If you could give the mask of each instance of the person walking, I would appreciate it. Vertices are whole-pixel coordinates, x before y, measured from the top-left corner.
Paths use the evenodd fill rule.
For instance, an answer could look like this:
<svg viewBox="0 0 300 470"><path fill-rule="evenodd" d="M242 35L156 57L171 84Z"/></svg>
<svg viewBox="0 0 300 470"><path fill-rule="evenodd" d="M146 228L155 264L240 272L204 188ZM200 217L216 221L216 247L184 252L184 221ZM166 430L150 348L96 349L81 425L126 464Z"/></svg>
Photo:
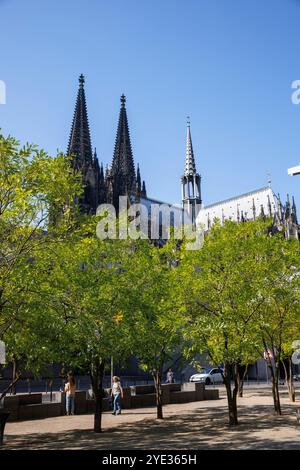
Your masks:
<svg viewBox="0 0 300 470"><path fill-rule="evenodd" d="M120 381L120 379L116 376L113 377L113 382L111 390L111 395L113 398L113 415L120 414L121 414L121 400L123 397L123 390Z"/></svg>
<svg viewBox="0 0 300 470"><path fill-rule="evenodd" d="M174 383L174 374L171 368L170 367L167 373L166 383Z"/></svg>
<svg viewBox="0 0 300 470"><path fill-rule="evenodd" d="M74 415L75 401L75 396L76 386L74 377L72 373L73 372L69 372L67 376L67 383L65 384L66 402L66 414L69 415Z"/></svg>

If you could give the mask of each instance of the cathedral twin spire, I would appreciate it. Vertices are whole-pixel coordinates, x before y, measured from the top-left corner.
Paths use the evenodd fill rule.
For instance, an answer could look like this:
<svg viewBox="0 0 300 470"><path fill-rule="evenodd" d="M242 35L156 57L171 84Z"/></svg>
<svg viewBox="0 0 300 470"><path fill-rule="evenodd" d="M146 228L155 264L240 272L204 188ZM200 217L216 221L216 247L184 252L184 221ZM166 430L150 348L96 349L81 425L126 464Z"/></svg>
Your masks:
<svg viewBox="0 0 300 470"><path fill-rule="evenodd" d="M74 114L71 131L68 147L67 154L74 156L73 165L76 167L80 168L84 165L92 164L92 151L91 142L88 119L86 102L84 86L85 80L84 76L81 74L79 78L79 86Z"/></svg>
<svg viewBox="0 0 300 470"><path fill-rule="evenodd" d="M79 86L69 142L67 154L72 156L72 168L82 171L84 190L84 194L80 203L81 210L86 213L95 213L98 205L105 202L113 203L118 210L118 206L119 196L125 195L135 200L141 197L146 197L146 189L145 182L141 183L141 179L139 167L136 174L135 171L126 108L126 99L124 93L121 97L121 106L112 164L111 168L106 170L105 175L103 169L103 165L100 166L95 148L94 155L92 151L84 86L85 79L82 73L79 78Z"/></svg>

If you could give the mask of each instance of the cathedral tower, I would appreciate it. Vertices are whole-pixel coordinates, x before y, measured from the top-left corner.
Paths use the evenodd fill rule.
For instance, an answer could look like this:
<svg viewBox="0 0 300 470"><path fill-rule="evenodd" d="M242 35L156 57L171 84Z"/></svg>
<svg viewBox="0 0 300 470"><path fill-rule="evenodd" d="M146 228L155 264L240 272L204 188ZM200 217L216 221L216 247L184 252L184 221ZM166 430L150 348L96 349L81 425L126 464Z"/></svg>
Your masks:
<svg viewBox="0 0 300 470"><path fill-rule="evenodd" d="M101 173L97 156L96 151L93 156L89 127L87 109L84 86L85 79L82 73L79 78L79 86L70 136L67 152L68 155L72 156L72 167L76 170L82 172L82 176L84 189L84 193L78 202L81 211L85 213L95 213L97 207L99 202L99 189Z"/></svg>
<svg viewBox="0 0 300 470"><path fill-rule="evenodd" d="M201 176L197 173L196 168L193 149L191 135L189 118L188 117L187 126L186 145L185 168L184 174L181 179L182 191L182 202L185 209L190 216L193 224L195 224L196 218L202 204L201 195Z"/></svg>

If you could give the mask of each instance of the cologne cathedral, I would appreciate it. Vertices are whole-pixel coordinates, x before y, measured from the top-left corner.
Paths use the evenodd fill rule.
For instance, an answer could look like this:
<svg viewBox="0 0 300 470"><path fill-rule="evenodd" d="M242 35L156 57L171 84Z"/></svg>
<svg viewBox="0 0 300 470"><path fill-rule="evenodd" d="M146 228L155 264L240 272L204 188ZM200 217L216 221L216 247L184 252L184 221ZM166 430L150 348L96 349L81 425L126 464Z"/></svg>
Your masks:
<svg viewBox="0 0 300 470"><path fill-rule="evenodd" d="M139 166L135 172L135 167L132 152L126 109L126 99L124 95L121 96L121 105L113 158L111 167L106 167L105 172L102 164L99 165L96 149L92 151L91 139L90 135L86 100L84 86L85 80L83 74L79 78L79 86L69 142L67 154L72 156L72 164L73 168L82 172L84 190L84 194L80 203L81 210L86 213L94 214L101 203L112 203L117 210L119 197L126 195L139 201L141 197L146 197L146 188L145 181L141 181Z"/></svg>
<svg viewBox="0 0 300 470"><path fill-rule="evenodd" d="M122 95L115 145L111 166L104 170L103 165L99 165L96 150L92 150L84 85L85 81L84 76L80 74L79 81L79 86L67 153L72 156L72 165L74 169L81 171L83 180L84 193L79 203L83 213L94 214L101 203L112 203L118 212L119 196L127 196L131 202L140 202L146 205L151 217L151 203L165 204L147 196L145 180L142 181L139 166L135 167L132 151L126 108L126 97ZM202 202L201 187L201 176L197 171L192 142L190 124L189 119L187 125L185 164L184 173L181 179L182 197L182 207L166 203L174 213L185 211L194 225L200 224L204 227L205 231L209 230L216 219L220 220L223 225L226 219L241 222L254 220L258 217L270 217L273 221L271 231L284 231L286 238L296 238L300 240L300 231L294 197L291 202L288 195L284 205L279 195L274 193L269 182L267 186L218 202L204 206Z"/></svg>

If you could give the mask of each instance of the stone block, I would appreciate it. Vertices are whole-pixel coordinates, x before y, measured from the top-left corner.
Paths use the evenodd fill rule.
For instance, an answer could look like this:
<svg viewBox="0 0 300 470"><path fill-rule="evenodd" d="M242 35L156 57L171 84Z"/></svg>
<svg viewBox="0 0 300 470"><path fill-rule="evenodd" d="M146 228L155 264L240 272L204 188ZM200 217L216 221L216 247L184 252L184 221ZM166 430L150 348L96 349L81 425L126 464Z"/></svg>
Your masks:
<svg viewBox="0 0 300 470"><path fill-rule="evenodd" d="M64 409L62 414L61 403L53 403L55 402L51 403L45 404L47 417L55 417L60 416L65 414L65 409Z"/></svg>
<svg viewBox="0 0 300 470"><path fill-rule="evenodd" d="M204 400L204 397L205 387L204 383L194 383L195 387L195 397L196 401L200 401Z"/></svg>
<svg viewBox="0 0 300 470"><path fill-rule="evenodd" d="M19 403L19 399L18 395L14 395L10 396L5 396L4 399L4 409L7 410L14 410L18 409Z"/></svg>
<svg viewBox="0 0 300 470"><path fill-rule="evenodd" d="M131 388L129 387L125 387L127 388L123 388L123 392L122 407L124 409L130 409L131 407Z"/></svg>
<svg viewBox="0 0 300 470"><path fill-rule="evenodd" d="M111 411L111 407L110 402L111 404L110 398L103 398L102 401L102 411L104 412Z"/></svg>
<svg viewBox="0 0 300 470"><path fill-rule="evenodd" d="M174 391L176 392L172 392L170 396L171 398L171 403L174 404L186 403L196 401L196 392L194 391Z"/></svg>
<svg viewBox="0 0 300 470"><path fill-rule="evenodd" d="M19 415L19 400L18 395L14 395L12 396L5 396L4 399L4 411L8 411L10 414L8 418L8 421L13 421L18 419Z"/></svg>
<svg viewBox="0 0 300 470"><path fill-rule="evenodd" d="M94 399L90 399L88 400L87 401L87 413L94 413L95 411L95 401Z"/></svg>
<svg viewBox="0 0 300 470"><path fill-rule="evenodd" d="M31 409L31 413L32 419L40 419L47 418L48 416L47 412L48 404L35 404L31 405L24 405L24 408L29 408Z"/></svg>
<svg viewBox="0 0 300 470"><path fill-rule="evenodd" d="M137 408L141 407L154 406L156 403L156 396L153 392L153 394L148 394L136 395L131 397L131 408Z"/></svg>
<svg viewBox="0 0 300 470"><path fill-rule="evenodd" d="M136 385L135 387L136 395L140 395L145 394L155 393L155 386L153 385Z"/></svg>
<svg viewBox="0 0 300 470"><path fill-rule="evenodd" d="M171 393L169 385L173 385L171 384L165 384L163 385L162 386L162 403L163 405L171 403L171 399L170 397Z"/></svg>
<svg viewBox="0 0 300 470"><path fill-rule="evenodd" d="M19 411L18 416L19 420L29 420L33 419L33 406L36 406L34 405L24 405L19 407Z"/></svg>
<svg viewBox="0 0 300 470"><path fill-rule="evenodd" d="M209 390L204 390L204 400L215 400L219 399L219 390L217 389L211 389Z"/></svg>
<svg viewBox="0 0 300 470"><path fill-rule="evenodd" d="M162 386L167 387L168 387L170 391L170 392L181 391L181 384L179 383L173 383L169 384L165 384Z"/></svg>
<svg viewBox="0 0 300 470"><path fill-rule="evenodd" d="M76 391L75 394L75 413L78 414L83 414L87 412L87 404L86 391Z"/></svg>
<svg viewBox="0 0 300 470"><path fill-rule="evenodd" d="M22 394L18 395L19 401L19 405L21 406L25 405L40 404L42 403L42 393L33 393L29 394Z"/></svg>

